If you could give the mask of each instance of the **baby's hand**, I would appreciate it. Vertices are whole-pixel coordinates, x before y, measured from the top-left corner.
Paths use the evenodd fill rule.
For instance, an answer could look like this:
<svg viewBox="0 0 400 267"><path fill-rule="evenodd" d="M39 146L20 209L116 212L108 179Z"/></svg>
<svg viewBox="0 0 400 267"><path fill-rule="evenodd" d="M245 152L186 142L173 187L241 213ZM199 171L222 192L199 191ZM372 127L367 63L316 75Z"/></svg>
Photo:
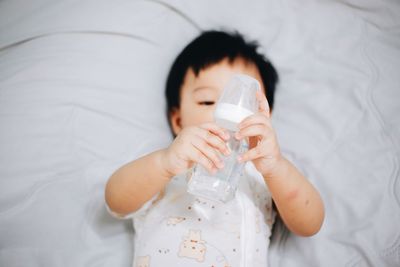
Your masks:
<svg viewBox="0 0 400 267"><path fill-rule="evenodd" d="M249 150L238 158L240 162L244 162L250 160L253 162L257 170L264 176L270 176L274 169L282 158L281 155L275 132L271 124L269 110L265 95L258 91L256 96L259 103L259 112L244 119L238 126L239 130L236 134L237 139L249 138Z"/></svg>
<svg viewBox="0 0 400 267"><path fill-rule="evenodd" d="M225 155L230 153L226 144L226 142L229 138L229 134L214 123L207 123L199 126L185 127L178 135L170 146L165 150L165 170L172 176L174 176L185 171L194 165L193 164L198 163L205 167L210 173L215 173L218 169L223 168L223 163L219 155L218 151Z"/></svg>

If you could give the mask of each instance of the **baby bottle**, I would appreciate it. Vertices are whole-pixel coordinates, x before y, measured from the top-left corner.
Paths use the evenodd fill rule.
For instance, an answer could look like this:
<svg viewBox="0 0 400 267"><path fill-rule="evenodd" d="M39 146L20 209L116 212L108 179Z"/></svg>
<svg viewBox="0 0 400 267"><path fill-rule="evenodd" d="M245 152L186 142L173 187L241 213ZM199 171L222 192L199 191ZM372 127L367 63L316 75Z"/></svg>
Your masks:
<svg viewBox="0 0 400 267"><path fill-rule="evenodd" d="M188 184L188 192L192 194L213 200L224 202L224 203L234 198L240 177L243 171L244 163L237 162L237 157L248 150L248 143L244 140L239 141L235 137L235 132L238 131L238 125L242 120L258 111L258 105L256 97L256 91L260 89L260 85L256 79L246 75L240 74L233 76L224 89L217 103L214 114L215 122L220 126L229 131L230 138L227 142L228 149L230 150L230 155L226 156L219 154L224 164L224 168L219 170L214 174L209 173L204 167L198 164L194 165L193 173Z"/></svg>

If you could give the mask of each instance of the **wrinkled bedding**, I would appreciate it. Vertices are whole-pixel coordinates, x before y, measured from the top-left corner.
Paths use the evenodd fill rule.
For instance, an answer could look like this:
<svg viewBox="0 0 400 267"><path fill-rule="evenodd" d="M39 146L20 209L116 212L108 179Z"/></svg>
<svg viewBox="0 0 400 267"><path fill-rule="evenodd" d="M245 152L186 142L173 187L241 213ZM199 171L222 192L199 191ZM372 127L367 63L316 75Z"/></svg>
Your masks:
<svg viewBox="0 0 400 267"><path fill-rule="evenodd" d="M303 238L292 235L278 222L275 226L271 245L269 262L271 267L348 266L400 266L400 74L400 3L396 1L311 1L243 1L126 1L86 0L82 1L18 0L0 1L0 266L131 266L133 229L129 221L119 221L107 214L104 204L104 187L108 177L119 166L155 149L165 147L172 139L165 116L164 83L172 60L185 44L204 29L237 29L251 39L256 39L277 68L280 76L273 119L282 151L310 180L321 193L325 203L326 219L320 232L313 237Z"/></svg>

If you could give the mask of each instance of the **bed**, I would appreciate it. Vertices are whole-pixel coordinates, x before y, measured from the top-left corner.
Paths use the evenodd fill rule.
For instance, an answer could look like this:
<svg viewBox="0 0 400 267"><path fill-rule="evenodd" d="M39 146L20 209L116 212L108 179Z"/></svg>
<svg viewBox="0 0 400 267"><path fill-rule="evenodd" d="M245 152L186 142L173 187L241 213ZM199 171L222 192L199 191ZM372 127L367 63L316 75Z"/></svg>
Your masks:
<svg viewBox="0 0 400 267"><path fill-rule="evenodd" d="M0 266L14 267L21 266L131 266L133 232L131 222L113 219L107 212L104 203L104 187L108 177L119 166L151 151L166 146L172 140L165 114L164 86L167 72L174 58L184 45L202 30L213 29L239 30L249 39L256 39L277 68L280 75L273 118L282 151L310 180L321 193L325 203L326 217L321 231L313 237L301 238L289 233L280 222L276 222L271 243L269 263L271 267L348 266L400 266L400 74L400 3L396 1L348 0L325 1L308 0L218 1L150 0L146 1L62 0L2 0L0 6Z"/></svg>

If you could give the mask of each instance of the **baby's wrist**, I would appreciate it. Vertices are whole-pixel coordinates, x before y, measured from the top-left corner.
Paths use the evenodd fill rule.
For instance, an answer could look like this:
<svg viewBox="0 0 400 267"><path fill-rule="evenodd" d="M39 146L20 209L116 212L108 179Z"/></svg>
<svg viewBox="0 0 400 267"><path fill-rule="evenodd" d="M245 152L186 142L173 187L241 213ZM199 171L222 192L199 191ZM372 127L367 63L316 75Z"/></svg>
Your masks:
<svg viewBox="0 0 400 267"><path fill-rule="evenodd" d="M285 172L287 168L287 162L285 158L281 155L279 155L272 160L272 163L268 169L268 170L263 173L262 174L265 179L273 179L277 178L282 177L282 174L285 173Z"/></svg>
<svg viewBox="0 0 400 267"><path fill-rule="evenodd" d="M161 149L163 150L159 150L157 154L157 164L160 169L162 177L169 180L171 178L176 175L168 168L168 161L167 154L168 150L166 149ZM151 169L151 166L150 167Z"/></svg>

